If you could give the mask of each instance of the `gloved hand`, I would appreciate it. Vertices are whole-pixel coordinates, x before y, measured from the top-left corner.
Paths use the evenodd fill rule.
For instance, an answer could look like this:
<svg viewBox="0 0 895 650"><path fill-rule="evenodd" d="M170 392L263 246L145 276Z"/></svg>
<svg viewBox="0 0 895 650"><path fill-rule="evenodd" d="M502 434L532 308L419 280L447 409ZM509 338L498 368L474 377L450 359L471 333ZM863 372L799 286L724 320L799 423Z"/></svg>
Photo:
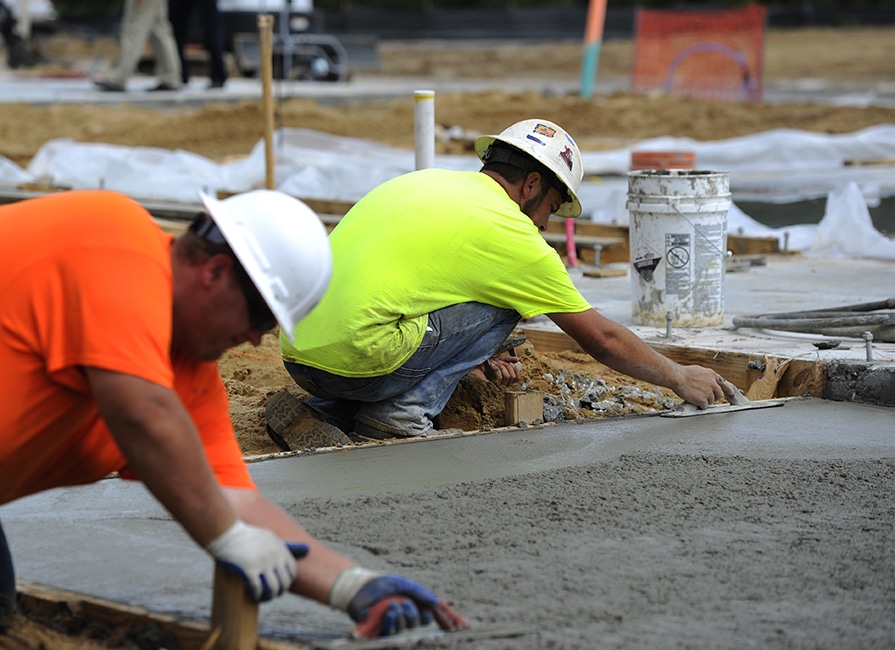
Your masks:
<svg viewBox="0 0 895 650"><path fill-rule="evenodd" d="M330 603L345 610L359 625L351 632L354 638L365 638L395 634L405 629L428 625L435 618L443 629L461 629L469 626L466 621L451 611L446 604L426 588L402 577L377 573L356 567L342 573L331 591Z"/></svg>
<svg viewBox="0 0 895 650"><path fill-rule="evenodd" d="M297 564L295 558L307 554L307 546L302 544L288 545L269 530L248 525L238 519L230 528L206 546L206 550L219 562L242 577L251 598L257 602L269 600L284 593L292 583L297 573ZM293 549L299 555L293 556Z"/></svg>

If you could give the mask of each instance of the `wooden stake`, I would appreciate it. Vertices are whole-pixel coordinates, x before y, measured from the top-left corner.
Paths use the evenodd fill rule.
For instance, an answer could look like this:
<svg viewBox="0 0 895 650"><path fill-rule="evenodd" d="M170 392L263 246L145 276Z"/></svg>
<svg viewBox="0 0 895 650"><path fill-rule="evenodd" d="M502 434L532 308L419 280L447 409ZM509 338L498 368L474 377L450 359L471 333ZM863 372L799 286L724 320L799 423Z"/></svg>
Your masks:
<svg viewBox="0 0 895 650"><path fill-rule="evenodd" d="M543 421L543 397L542 393L538 391L526 392L518 392L508 391L505 395L505 422L506 426L514 426L521 422L528 424L532 424Z"/></svg>
<svg viewBox="0 0 895 650"><path fill-rule="evenodd" d="M259 33L262 89L262 110L264 117L264 135L266 158L266 168L265 187L271 190L276 188L275 173L275 161L273 143L273 128L274 120L272 94L272 32L274 20L273 15L264 14L257 17L257 22Z"/></svg>
<svg viewBox="0 0 895 650"><path fill-rule="evenodd" d="M258 640L258 605L249 598L244 582L240 576L215 562L213 597L211 617L211 630L221 629L220 635L215 646L215 650L255 650Z"/></svg>

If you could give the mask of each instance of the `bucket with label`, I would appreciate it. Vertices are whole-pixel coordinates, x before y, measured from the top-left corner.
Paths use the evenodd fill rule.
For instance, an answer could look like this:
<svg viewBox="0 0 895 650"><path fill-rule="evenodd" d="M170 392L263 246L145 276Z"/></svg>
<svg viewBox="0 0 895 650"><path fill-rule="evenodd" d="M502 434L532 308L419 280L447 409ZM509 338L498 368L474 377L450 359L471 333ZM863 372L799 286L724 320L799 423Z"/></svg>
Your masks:
<svg viewBox="0 0 895 650"><path fill-rule="evenodd" d="M727 240L727 217L730 206L729 172L686 170L633 171L628 173L628 197L630 256L632 267L632 315L634 324L666 327L669 314L673 325L679 327L698 327L722 324L724 312L723 290Z"/></svg>

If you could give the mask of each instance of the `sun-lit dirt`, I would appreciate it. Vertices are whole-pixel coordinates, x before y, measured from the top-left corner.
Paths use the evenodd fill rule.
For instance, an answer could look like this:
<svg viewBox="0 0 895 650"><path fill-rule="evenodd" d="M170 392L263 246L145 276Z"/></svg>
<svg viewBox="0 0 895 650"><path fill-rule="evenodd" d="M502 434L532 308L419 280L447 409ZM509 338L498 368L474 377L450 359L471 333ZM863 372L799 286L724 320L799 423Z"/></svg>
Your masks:
<svg viewBox="0 0 895 650"><path fill-rule="evenodd" d="M475 431L505 426L505 395L507 391L538 391L546 395L545 419L552 421L614 416L673 408L678 401L670 391L637 381L613 371L584 354L571 352L545 353L535 351L528 341L515 350L523 364L523 383L502 388L473 376L465 377L436 423L439 428ZM271 394L283 389L305 396L288 375L280 362L277 336L267 335L258 348L245 344L225 354L219 363L231 400L231 415L243 452L248 455L260 455L282 451L267 436L264 410Z"/></svg>

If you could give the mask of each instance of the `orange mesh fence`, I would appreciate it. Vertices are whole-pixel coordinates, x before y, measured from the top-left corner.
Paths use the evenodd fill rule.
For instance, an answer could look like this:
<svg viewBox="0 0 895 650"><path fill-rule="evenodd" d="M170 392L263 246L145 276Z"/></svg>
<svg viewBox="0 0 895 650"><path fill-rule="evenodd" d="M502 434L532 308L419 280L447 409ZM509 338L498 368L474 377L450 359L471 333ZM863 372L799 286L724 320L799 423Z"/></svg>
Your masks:
<svg viewBox="0 0 895 650"><path fill-rule="evenodd" d="M636 92L660 91L670 94L717 100L761 102L762 98L763 48L767 9L759 4L739 9L712 11L638 10L636 17L632 81L632 89Z"/></svg>

